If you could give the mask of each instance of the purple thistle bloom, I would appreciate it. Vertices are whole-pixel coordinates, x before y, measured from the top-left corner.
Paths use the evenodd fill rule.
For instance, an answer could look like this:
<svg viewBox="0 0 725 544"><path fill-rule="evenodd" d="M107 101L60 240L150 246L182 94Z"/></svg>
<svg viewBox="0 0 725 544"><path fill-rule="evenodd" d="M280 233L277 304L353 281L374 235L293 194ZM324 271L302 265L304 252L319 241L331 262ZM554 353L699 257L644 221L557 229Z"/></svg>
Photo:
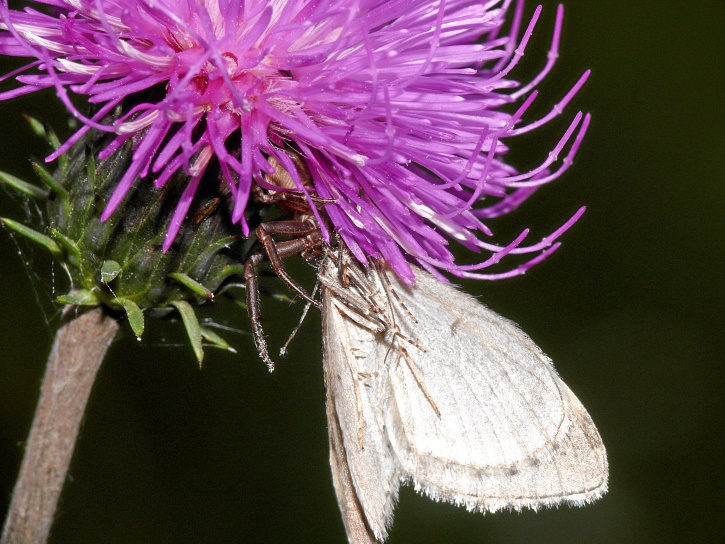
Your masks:
<svg viewBox="0 0 725 544"><path fill-rule="evenodd" d="M370 256L383 257L405 282L415 282L408 259L441 276L441 270L463 277L493 279L520 274L557 249L556 238L577 220L583 209L550 236L531 246L521 246L527 230L504 248L481 239L492 234L483 221L512 211L541 185L558 177L571 163L590 120L579 113L542 165L522 174L501 160L508 149L503 140L536 128L559 114L589 76L587 71L548 115L525 126L519 121L538 93L533 89L555 63L563 13L559 6L548 63L540 74L524 86L508 77L522 55L540 13L540 6L519 39L524 1L490 0L472 4L471 0L60 0L40 0L48 14L30 8L13 12L3 0L0 9L0 54L36 59L3 79L14 77L20 86L0 94L2 100L51 87L83 126L47 160L61 156L91 128L117 134L99 158L108 157L130 139L135 142L132 163L105 207L104 220L113 213L139 176L161 187L181 168L190 176L164 242L165 251L173 243L207 166L217 160L234 199L234 218L248 235L244 214L254 183L271 190L263 175L272 173L271 157L292 174L298 190L310 198L311 210L320 215L312 196L332 200L323 209L353 254L364 264ZM448 248L450 238L472 250L489 252L491 257L474 265L456 264ZM532 253L530 261L501 274L479 272L509 254ZM313 187L304 186L285 148L299 151L311 174ZM130 96L136 105L110 127L100 120ZM86 117L70 100L68 91L85 96L96 106L92 117ZM510 10L513 18L507 36L501 31ZM560 164L557 157L570 141L569 150Z"/></svg>

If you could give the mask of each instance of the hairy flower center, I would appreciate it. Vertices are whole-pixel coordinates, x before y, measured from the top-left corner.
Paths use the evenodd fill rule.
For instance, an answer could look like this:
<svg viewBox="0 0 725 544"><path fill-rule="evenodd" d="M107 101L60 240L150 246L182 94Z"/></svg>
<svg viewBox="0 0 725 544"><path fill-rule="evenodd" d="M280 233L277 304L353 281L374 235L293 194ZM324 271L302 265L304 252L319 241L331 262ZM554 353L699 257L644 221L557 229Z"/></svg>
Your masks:
<svg viewBox="0 0 725 544"><path fill-rule="evenodd" d="M244 66L235 52L226 51L215 57L199 47L194 47L181 51L174 57L176 78L172 78L169 84L171 95L178 94L189 101L187 94L191 94L196 106L208 111L215 109L249 111L260 98L282 87L288 88L292 80L289 74L285 74L260 62ZM258 52L250 52L246 56L259 56ZM280 85L281 80L287 81L285 85Z"/></svg>

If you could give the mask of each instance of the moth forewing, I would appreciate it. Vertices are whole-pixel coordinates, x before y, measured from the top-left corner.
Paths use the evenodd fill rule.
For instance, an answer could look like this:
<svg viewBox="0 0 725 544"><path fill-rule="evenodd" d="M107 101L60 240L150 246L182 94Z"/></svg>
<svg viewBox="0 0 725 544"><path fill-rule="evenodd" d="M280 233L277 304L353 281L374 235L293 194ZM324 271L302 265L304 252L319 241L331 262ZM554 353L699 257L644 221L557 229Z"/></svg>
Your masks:
<svg viewBox="0 0 725 544"><path fill-rule="evenodd" d="M330 392L330 388L328 384L329 378L326 374L326 384L328 392L326 403L330 451L330 462L334 489L338 500L344 526L350 542L354 544L374 544L377 540L368 523L367 518L357 494L348 462L339 421L335 406L335 402Z"/></svg>
<svg viewBox="0 0 725 544"><path fill-rule="evenodd" d="M416 286L407 286L385 265L376 265L356 274L348 286L340 280L341 267L354 265L345 254L341 261L326 256L318 273L323 287L325 359L328 399L332 399L344 449L351 481L367 522L379 540L384 539L401 478L433 498L466 506L469 510L490 511L506 508L539 507L564 503L580 504L596 499L607 490L607 461L601 438L585 409L556 373L549 359L516 325L493 312L469 296L415 268Z"/></svg>
<svg viewBox="0 0 725 544"><path fill-rule="evenodd" d="M382 427L381 405L388 393L387 374L381 373L378 362L368 354L375 349L375 335L358 322L350 313L355 311L342 304L331 289L322 280L324 365L327 394L327 411L331 448L331 463L336 492L351 543L365 542L364 537L352 538L359 533L363 534L358 518L357 504L362 513L367 527L378 540L384 540L391 521L401 479L401 471ZM338 275L332 271L333 261L324 260L320 269L320 275L337 282ZM354 502L349 495L352 490L355 496ZM347 301L349 305L354 298Z"/></svg>

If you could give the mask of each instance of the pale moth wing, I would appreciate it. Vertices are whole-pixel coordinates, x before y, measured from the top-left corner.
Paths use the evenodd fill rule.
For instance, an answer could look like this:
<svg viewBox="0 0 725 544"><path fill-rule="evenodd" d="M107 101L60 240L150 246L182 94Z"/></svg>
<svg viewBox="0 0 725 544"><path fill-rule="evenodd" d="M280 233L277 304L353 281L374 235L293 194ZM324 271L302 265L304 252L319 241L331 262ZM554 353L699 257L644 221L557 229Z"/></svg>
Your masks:
<svg viewBox="0 0 725 544"><path fill-rule="evenodd" d="M323 288L323 344L332 466L334 475L336 468L349 470L355 493L355 503L359 505L370 529L378 539L383 540L387 533L386 528L391 522L402 473L384 429L380 409L390 392L389 379L386 372L380 373L383 367L368 356L376 350L377 336L360 325L349 327L348 322L352 317L343 317L346 307L327 289ZM339 502L355 507L347 496L348 490L343 492L344 498L339 495L346 476L333 476L343 482L334 482ZM342 448L336 435L339 429ZM332 261L326 261L322 266L331 265ZM343 520L348 517L343 511Z"/></svg>
<svg viewBox="0 0 725 544"><path fill-rule="evenodd" d="M368 542L385 540L401 482L411 481L416 489L435 499L462 505L473 511L531 508L567 503L579 505L596 499L606 492L608 472L605 448L587 411L556 373L550 360L516 325L483 306L473 298L415 268L416 286L407 286L388 268L380 263L363 272L346 253L339 258L328 254L317 273L323 287L323 337L333 477L350 542Z"/></svg>
<svg viewBox="0 0 725 544"><path fill-rule="evenodd" d="M333 389L329 384L330 377L326 371L327 402L326 402L330 451L330 462L334 487L346 532L351 543L358 544L375 544L376 540L364 511L354 484L347 456L333 396ZM378 531L385 531L385 516L378 515Z"/></svg>

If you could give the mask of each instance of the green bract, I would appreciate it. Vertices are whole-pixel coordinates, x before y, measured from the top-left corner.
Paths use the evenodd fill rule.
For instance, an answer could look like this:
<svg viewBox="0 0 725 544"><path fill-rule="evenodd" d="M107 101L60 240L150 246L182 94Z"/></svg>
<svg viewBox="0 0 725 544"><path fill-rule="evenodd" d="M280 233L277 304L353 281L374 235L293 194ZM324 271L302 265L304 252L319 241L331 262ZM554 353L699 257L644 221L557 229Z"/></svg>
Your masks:
<svg viewBox="0 0 725 544"><path fill-rule="evenodd" d="M180 171L161 189L155 189L152 183L136 183L131 195L106 222L99 220L108 198L130 163L134 141L130 140L106 160L97 160L98 153L113 139L113 135L90 131L88 135L60 158L56 172L51 174L38 163L33 164L43 187L37 186L0 171L0 181L29 197L46 202L44 231L5 218L1 219L5 226L47 249L69 274L71 285L69 292L57 298L57 303L84 306L104 306L115 312L124 312L135 335L140 338L144 331L144 316L163 316L175 311L180 314L199 362L203 358L202 339L224 349L231 349L223 339L200 326L192 306L212 301L215 293L231 281L243 281L243 264L254 241L243 238L231 220L230 199L225 199L226 184L216 172L207 172L185 222L174 243L166 253L161 249L171 217L188 178ZM31 126L52 144L57 146L57 138L36 121L31 119Z"/></svg>

